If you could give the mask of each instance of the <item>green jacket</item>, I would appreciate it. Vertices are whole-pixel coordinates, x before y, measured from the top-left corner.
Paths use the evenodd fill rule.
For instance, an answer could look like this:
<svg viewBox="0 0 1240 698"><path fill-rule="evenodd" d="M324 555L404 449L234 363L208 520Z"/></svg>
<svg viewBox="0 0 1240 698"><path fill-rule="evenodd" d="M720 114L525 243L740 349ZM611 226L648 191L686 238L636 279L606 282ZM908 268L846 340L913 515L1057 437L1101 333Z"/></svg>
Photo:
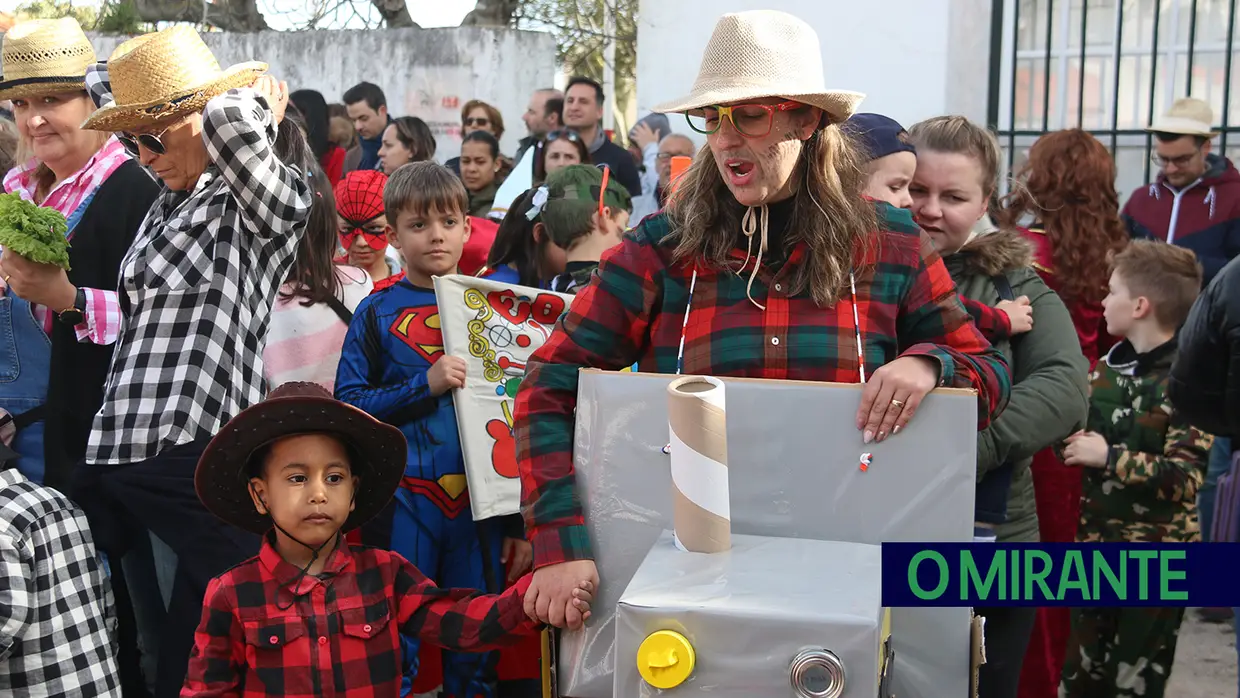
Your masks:
<svg viewBox="0 0 1240 698"><path fill-rule="evenodd" d="M1199 539L1196 499L1206 468L1214 437L1188 425L1176 412L1167 396L1168 377L1177 350L1175 339L1145 354L1138 355L1127 340L1117 344L1094 369L1087 427L1103 436L1111 447L1106 468L1084 468L1082 507L1078 540L1089 542L1193 542Z"/></svg>
<svg viewBox="0 0 1240 698"><path fill-rule="evenodd" d="M1071 316L1060 298L1044 283L1031 266L1033 246L1015 231L1001 231L977 236L957 252L943 259L961 297L993 306L1002 299L992 278L1001 274L1007 278L1015 297L1028 296L1033 309L1033 331L995 344L1007 358L1014 374L1009 407L988 427L977 435L978 478L1009 461L1013 466L1006 522L995 529L1000 542L1036 542L1039 538L1030 462L1035 453L1062 440L1085 425L1088 405L1088 362L1083 356Z"/></svg>
<svg viewBox="0 0 1240 698"><path fill-rule="evenodd" d="M499 187L498 180L477 192L470 192L468 195L468 214L475 217L486 218L492 209L495 197Z"/></svg>

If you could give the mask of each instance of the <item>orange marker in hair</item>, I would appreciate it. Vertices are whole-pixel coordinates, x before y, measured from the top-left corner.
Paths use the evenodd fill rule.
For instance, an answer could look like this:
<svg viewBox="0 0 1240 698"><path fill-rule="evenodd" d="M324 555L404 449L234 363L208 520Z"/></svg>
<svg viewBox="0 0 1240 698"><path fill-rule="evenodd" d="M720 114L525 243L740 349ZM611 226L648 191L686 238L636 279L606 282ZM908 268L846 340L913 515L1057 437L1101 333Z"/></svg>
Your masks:
<svg viewBox="0 0 1240 698"><path fill-rule="evenodd" d="M604 208L605 210L605 193L609 183L609 177L610 171L609 166L605 165L602 168L602 181L598 203L598 211L600 219L605 217Z"/></svg>

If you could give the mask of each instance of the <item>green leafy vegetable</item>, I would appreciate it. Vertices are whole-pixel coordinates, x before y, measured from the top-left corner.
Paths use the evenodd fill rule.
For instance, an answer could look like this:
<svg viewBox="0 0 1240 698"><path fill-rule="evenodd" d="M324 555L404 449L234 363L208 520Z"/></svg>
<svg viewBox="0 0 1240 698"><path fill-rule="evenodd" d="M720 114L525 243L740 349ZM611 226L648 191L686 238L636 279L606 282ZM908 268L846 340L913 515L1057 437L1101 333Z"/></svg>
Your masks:
<svg viewBox="0 0 1240 698"><path fill-rule="evenodd" d="M37 263L57 265L66 270L70 269L68 252L69 244L66 238L67 222L64 216L56 210L38 206L22 199L18 193L0 194L0 246Z"/></svg>

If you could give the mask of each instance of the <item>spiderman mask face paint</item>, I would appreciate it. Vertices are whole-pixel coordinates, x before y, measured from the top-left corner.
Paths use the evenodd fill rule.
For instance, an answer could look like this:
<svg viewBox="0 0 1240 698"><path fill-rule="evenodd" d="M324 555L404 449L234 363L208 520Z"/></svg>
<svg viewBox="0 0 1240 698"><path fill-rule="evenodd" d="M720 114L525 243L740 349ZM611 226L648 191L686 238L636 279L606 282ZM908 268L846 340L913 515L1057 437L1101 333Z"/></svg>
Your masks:
<svg viewBox="0 0 1240 698"><path fill-rule="evenodd" d="M380 215L368 221L362 222L347 219L342 216L338 217L339 226L338 233L341 246L346 252L354 251L359 237L368 248L377 252L385 250L389 244L386 233L386 221L384 216Z"/></svg>
<svg viewBox="0 0 1240 698"><path fill-rule="evenodd" d="M383 191L388 179L381 171L355 171L350 173L335 186L339 227L338 232L343 250L350 253L351 261L356 264L362 261L354 257L368 257L374 252L381 252L389 246L386 234L387 221L384 215ZM358 244L359 238L365 244Z"/></svg>

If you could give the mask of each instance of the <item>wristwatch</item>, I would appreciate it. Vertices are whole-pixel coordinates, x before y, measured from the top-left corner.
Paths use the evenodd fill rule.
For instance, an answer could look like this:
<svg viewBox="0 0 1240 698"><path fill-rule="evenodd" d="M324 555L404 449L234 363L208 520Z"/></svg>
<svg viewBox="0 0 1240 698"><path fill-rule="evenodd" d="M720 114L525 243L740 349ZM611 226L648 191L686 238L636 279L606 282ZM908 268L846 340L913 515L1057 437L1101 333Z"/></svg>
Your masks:
<svg viewBox="0 0 1240 698"><path fill-rule="evenodd" d="M57 313L58 319L61 323L72 327L80 324L85 320L86 297L85 290L80 287L77 291L73 307L68 308Z"/></svg>

